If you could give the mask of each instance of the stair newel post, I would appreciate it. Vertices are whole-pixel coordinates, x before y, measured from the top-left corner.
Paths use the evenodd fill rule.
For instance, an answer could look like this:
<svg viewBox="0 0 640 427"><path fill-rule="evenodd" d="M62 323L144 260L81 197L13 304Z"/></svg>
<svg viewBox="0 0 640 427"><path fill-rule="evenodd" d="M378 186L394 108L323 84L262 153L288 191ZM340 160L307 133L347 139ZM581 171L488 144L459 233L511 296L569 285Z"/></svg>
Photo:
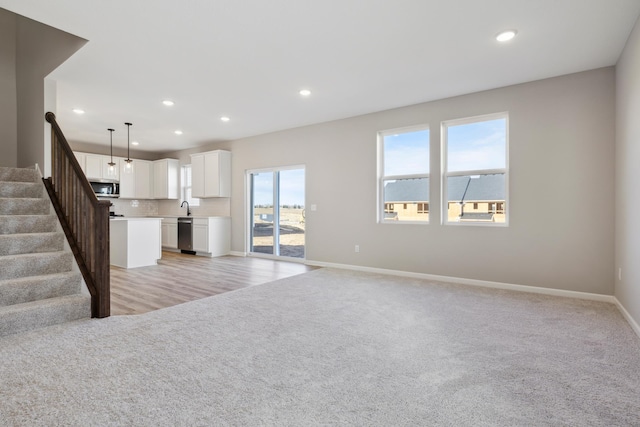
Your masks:
<svg viewBox="0 0 640 427"><path fill-rule="evenodd" d="M110 314L110 267L109 228L109 210L110 202L106 202L102 201L97 207L96 212L96 227L98 228L94 242L96 246L94 249L96 268L95 274L96 286L98 289L99 298L96 298L96 305L95 310L92 310L98 318L108 317Z"/></svg>

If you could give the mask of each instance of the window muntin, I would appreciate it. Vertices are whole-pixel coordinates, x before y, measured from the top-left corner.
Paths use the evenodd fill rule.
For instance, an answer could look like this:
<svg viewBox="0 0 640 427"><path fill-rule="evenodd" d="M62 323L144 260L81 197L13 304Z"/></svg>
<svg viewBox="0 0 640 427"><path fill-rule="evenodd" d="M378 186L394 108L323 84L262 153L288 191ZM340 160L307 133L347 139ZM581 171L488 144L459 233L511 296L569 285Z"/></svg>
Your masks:
<svg viewBox="0 0 640 427"><path fill-rule="evenodd" d="M189 206L200 206L200 198L192 198L192 168L190 164L182 166L182 200L189 202Z"/></svg>
<svg viewBox="0 0 640 427"><path fill-rule="evenodd" d="M442 123L443 183L443 224L499 224L506 225L508 221L507 213L508 161L508 117L506 113L502 113L466 119L448 121Z"/></svg>
<svg viewBox="0 0 640 427"><path fill-rule="evenodd" d="M379 133L379 159L381 172L379 182L379 222L395 221L412 222L428 222L428 209L418 213L418 204L429 204L429 129L423 126L387 131Z"/></svg>

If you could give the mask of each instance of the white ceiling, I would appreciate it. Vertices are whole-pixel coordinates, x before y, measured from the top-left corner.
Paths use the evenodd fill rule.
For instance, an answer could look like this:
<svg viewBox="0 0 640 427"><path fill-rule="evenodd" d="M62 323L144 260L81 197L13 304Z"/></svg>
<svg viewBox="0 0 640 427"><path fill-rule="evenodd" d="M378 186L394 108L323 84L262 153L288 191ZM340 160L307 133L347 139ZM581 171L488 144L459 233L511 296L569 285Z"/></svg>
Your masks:
<svg viewBox="0 0 640 427"><path fill-rule="evenodd" d="M90 40L87 44L50 76L58 85L58 120L69 140L108 145L108 127L115 127L114 145L126 145L126 121L132 121L131 139L141 142L137 150L170 151L368 113L406 105L561 75L615 64L640 12L640 0L209 0L120 0L98 1L74 0L0 0L0 7ZM493 38L501 29L518 29L518 37L502 45ZM309 98L302 98L297 92L304 87L313 91ZM162 105L161 101L168 98L176 103L171 109ZM87 113L79 116L70 111L81 107ZM223 124L220 116L228 115L232 120ZM179 137L172 132L179 128L185 133Z"/></svg>

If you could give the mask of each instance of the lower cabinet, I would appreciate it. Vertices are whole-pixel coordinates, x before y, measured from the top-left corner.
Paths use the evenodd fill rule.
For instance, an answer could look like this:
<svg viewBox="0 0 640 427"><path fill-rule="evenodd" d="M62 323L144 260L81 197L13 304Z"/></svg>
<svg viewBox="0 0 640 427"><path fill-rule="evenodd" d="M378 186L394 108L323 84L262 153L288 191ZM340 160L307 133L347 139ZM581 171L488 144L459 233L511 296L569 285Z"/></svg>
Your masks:
<svg viewBox="0 0 640 427"><path fill-rule="evenodd" d="M230 251L230 217L209 217L207 218L194 218L193 223L193 248L196 252L213 257L218 256L228 255Z"/></svg>
<svg viewBox="0 0 640 427"><path fill-rule="evenodd" d="M209 248L208 229L208 219L194 219L193 230L193 247L194 251L199 252L210 252Z"/></svg>
<svg viewBox="0 0 640 427"><path fill-rule="evenodd" d="M177 249L178 245L177 230L177 218L164 218L161 225L162 233L162 247L167 248L173 249Z"/></svg>

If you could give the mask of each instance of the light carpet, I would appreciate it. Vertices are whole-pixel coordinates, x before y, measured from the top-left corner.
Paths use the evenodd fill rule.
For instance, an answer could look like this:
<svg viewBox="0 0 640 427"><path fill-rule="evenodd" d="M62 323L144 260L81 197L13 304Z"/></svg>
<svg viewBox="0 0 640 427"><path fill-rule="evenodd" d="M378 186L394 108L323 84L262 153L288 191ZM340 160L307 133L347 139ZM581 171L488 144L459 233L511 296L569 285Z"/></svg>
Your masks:
<svg viewBox="0 0 640 427"><path fill-rule="evenodd" d="M0 339L0 424L4 426L260 426L357 425L368 426L640 426L640 340L612 304L431 282L422 280L331 269L321 269L293 277L141 315L114 317L102 320L84 320Z"/></svg>

